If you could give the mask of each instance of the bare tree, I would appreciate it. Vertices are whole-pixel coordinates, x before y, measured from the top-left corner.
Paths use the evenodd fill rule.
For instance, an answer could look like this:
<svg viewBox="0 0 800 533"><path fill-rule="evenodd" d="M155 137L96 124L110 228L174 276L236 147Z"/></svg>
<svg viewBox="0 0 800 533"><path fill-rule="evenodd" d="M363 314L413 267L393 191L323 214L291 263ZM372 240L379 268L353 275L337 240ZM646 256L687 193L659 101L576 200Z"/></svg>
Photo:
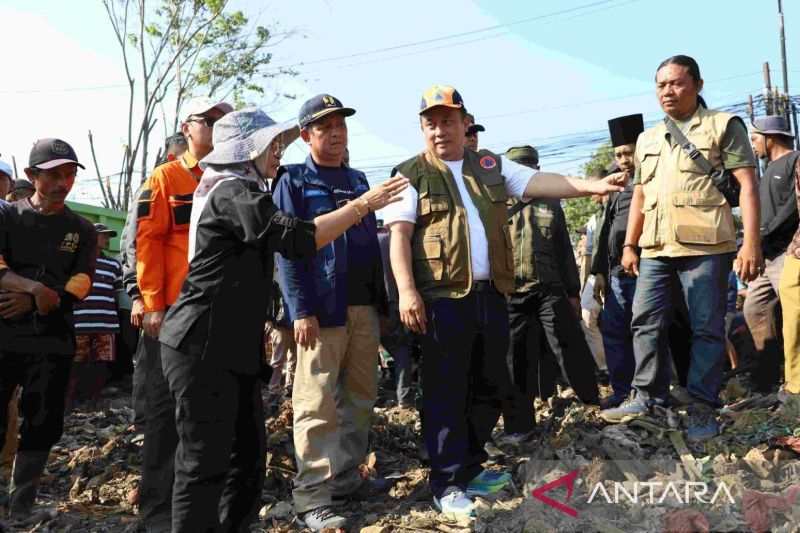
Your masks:
<svg viewBox="0 0 800 533"><path fill-rule="evenodd" d="M91 132L89 138L104 205L109 208L127 210L134 176L139 177L137 184L147 178L150 160L148 150L152 134L160 116L166 135L177 131L180 105L189 97L200 94L232 100L236 108L245 105L249 99L265 94L264 85L273 77L297 74L289 69L265 70L272 57L268 49L293 33L276 34L266 27L251 23L242 11L226 11L230 0L102 0L120 48L129 89L127 140L123 153L119 178L114 188L108 175L104 177L97 166Z"/></svg>

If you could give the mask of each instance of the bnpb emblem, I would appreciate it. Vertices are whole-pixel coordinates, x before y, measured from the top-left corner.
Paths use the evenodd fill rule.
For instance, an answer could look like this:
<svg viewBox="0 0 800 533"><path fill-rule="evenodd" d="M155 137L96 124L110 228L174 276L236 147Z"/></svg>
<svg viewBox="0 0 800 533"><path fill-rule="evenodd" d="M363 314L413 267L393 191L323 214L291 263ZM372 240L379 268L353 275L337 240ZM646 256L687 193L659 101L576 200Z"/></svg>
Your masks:
<svg viewBox="0 0 800 533"><path fill-rule="evenodd" d="M494 158L490 156L485 156L480 159L480 163L481 167L485 169L489 169L493 168L497 166L497 164Z"/></svg>

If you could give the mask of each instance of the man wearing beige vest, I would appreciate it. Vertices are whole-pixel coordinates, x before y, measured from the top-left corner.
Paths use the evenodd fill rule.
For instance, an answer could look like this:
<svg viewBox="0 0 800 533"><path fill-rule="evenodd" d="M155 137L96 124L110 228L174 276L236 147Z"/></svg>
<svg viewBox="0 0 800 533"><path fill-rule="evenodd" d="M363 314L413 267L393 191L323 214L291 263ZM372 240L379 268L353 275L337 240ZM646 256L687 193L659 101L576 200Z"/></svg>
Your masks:
<svg viewBox="0 0 800 533"><path fill-rule="evenodd" d="M632 327L636 368L632 384L637 393L617 407L603 411L600 415L609 422L620 422L624 417L642 415L650 406L665 402L668 392L662 375L666 332L671 316L673 288L679 283L688 308L692 337L691 356L687 387L693 402L689 407L688 440L703 441L714 437L718 429L716 417L726 351L724 328L727 279L737 247L731 206L722 191L697 161L699 152L714 169L726 168L740 186L739 199L744 227L744 243L735 262L735 272L745 282L753 279L764 269L759 233L759 199L754 170L756 163L743 121L730 114L707 110L700 102L699 94L703 87L698 65L692 57L678 55L667 59L658 67L656 75L657 96L666 115L694 147L682 146L669 132L667 122L662 122L642 133L637 140L634 196L631 205L621 263L627 274L639 276L633 303ZM636 251L637 244L642 249L640 261Z"/></svg>
<svg viewBox="0 0 800 533"><path fill-rule="evenodd" d="M419 117L427 150L395 167L395 171L409 179L410 184L401 201L384 209L384 219L391 232L390 257L399 292L399 308L402 321L411 331L422 334L422 362L424 407L423 432L431 466L429 481L436 505L441 511L469 516L475 511L471 495L495 492L508 482L510 474L485 472L481 465L487 458L484 447L498 419L504 397L510 393L510 381L505 361L509 340L508 312L503 295L514 291L514 263L506 203L509 197L562 198L617 191L622 175L612 175L602 181L592 182L534 170L485 150L473 151L463 145L468 124L463 99L453 87L436 86L424 93Z"/></svg>

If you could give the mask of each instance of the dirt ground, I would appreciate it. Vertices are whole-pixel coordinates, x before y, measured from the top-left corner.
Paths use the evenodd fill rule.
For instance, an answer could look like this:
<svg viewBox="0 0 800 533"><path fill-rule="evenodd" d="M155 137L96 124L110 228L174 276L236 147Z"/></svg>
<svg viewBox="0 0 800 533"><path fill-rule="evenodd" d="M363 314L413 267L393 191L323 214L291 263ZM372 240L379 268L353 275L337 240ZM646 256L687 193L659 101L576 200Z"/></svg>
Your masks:
<svg viewBox="0 0 800 533"><path fill-rule="evenodd" d="M345 530L371 533L430 531L449 533L472 530L480 532L599 531L610 533L641 531L800 531L800 405L781 405L777 396L752 393L743 374L728 379L723 395L727 405L721 412L721 436L705 445L691 446L680 435L686 414L679 407L615 426L608 426L597 417L597 407L585 408L567 389L547 402L536 402L538 429L530 441L520 446L504 447L505 457L490 468L513 473L513 482L488 500L478 499L477 519L461 520L434 512L427 482L427 470L419 458L419 421L416 411L397 408L388 387L383 386L370 433L370 452L362 468L362 475L399 479L388 494L370 501L353 502L343 509L352 517ZM143 532L138 516L139 449L126 433L133 419L129 380L108 386L95 409L78 409L67 417L65 435L52 454L39 491L40 523L17 526L0 521L0 531L53 532ZM269 438L268 471L260 513L251 530L266 532L301 531L295 522L290 495L295 466L291 432L291 404L287 401L268 421ZM704 507L679 505L673 495L657 505L587 503L583 495L599 482L613 492L614 482L629 486L635 481L700 481L733 486L734 504L722 501ZM567 495L567 485L554 489L548 496L575 509L574 517L531 497L532 490L576 470L575 494ZM504 434L500 425L495 436Z"/></svg>

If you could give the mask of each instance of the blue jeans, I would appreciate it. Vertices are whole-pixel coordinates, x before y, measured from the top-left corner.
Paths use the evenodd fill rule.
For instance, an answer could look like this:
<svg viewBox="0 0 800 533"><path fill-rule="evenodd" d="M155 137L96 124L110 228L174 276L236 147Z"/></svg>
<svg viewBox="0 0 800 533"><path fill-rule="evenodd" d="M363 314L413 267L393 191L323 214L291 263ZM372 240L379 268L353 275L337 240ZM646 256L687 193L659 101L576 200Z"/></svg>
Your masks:
<svg viewBox="0 0 800 533"><path fill-rule="evenodd" d="M601 313L601 328L608 372L614 396L619 399L623 399L629 395L636 365L634 356L632 332L630 326L632 318L632 308L637 282L636 278L625 275L620 277L612 275L610 279L610 289L606 296L603 309Z"/></svg>
<svg viewBox="0 0 800 533"><path fill-rule="evenodd" d="M690 395L698 401L716 405L723 375L723 368L726 349L724 327L726 300L727 278L732 266L732 258L730 253L700 256L643 258L640 263L640 272L633 304L632 330L636 369L632 385L648 401L665 399L669 388L660 377L663 370L673 305L671 298L675 284L680 284L689 313L689 321L692 333L691 358L689 365L687 388Z"/></svg>

